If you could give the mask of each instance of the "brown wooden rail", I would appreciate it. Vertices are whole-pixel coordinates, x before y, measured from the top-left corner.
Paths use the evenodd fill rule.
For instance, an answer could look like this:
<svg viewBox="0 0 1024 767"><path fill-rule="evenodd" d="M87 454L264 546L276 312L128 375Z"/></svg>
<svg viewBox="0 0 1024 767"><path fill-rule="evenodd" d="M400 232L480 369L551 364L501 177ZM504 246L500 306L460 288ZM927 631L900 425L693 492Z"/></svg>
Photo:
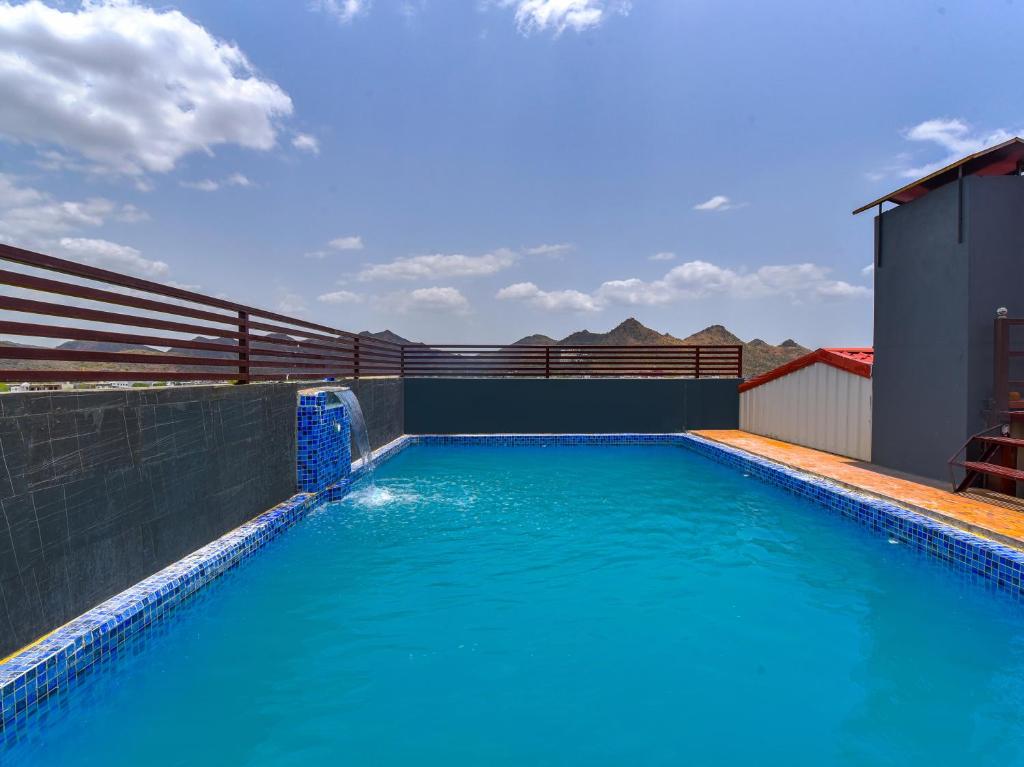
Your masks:
<svg viewBox="0 0 1024 767"><path fill-rule="evenodd" d="M404 347L403 375L407 377L582 377L739 377L742 365L742 347L737 345L720 346L648 345L612 346L602 345L500 345L432 344Z"/></svg>
<svg viewBox="0 0 1024 767"><path fill-rule="evenodd" d="M0 382L129 381L253 381L391 376L416 377L582 377L741 377L742 346L644 346L400 345L187 290L6 245L0 243L0 261L45 274L0 268L0 284L5 286L0 303ZM74 349L72 342L90 342Z"/></svg>

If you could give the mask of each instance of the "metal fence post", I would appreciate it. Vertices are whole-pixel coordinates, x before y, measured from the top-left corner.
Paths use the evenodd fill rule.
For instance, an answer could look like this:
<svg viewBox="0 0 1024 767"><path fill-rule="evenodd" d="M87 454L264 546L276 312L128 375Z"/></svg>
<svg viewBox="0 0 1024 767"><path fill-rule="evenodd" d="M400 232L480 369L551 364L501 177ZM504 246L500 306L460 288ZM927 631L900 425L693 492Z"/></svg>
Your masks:
<svg viewBox="0 0 1024 767"><path fill-rule="evenodd" d="M249 328L248 324L249 320L248 313L244 311L238 311L238 329L239 333L243 334L238 341L238 358L239 362L238 371L239 378L234 382L237 384L245 384L249 382L250 378L249 368L247 364L249 360Z"/></svg>
<svg viewBox="0 0 1024 767"><path fill-rule="evenodd" d="M353 355L353 379L358 380L360 376L360 339L357 335L354 340L353 347L354 354Z"/></svg>
<svg viewBox="0 0 1024 767"><path fill-rule="evenodd" d="M545 346L545 378L550 378L550 346Z"/></svg>
<svg viewBox="0 0 1024 767"><path fill-rule="evenodd" d="M993 424L1001 423L1004 415L1009 409L1009 324L1007 308L998 308L994 323L994 359L993 382L994 415Z"/></svg>

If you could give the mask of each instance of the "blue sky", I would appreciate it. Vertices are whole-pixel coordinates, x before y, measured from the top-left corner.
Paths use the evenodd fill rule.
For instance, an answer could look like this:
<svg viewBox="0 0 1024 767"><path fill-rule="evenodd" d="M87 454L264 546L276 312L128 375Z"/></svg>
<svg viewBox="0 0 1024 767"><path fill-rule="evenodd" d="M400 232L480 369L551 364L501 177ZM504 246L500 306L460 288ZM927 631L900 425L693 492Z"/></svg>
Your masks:
<svg viewBox="0 0 1024 767"><path fill-rule="evenodd" d="M558 337L576 329L606 330L628 316L680 336L719 322L746 338L795 339L809 346L871 343L871 219L849 211L944 161L1018 132L1023 119L1015 102L1020 53L992 36L1023 18L1014 3L864 2L845 4L632 0L321 0L221 0L147 5L127 3L0 4L0 239L352 329L390 328L407 337L440 342L505 341L538 331Z"/></svg>

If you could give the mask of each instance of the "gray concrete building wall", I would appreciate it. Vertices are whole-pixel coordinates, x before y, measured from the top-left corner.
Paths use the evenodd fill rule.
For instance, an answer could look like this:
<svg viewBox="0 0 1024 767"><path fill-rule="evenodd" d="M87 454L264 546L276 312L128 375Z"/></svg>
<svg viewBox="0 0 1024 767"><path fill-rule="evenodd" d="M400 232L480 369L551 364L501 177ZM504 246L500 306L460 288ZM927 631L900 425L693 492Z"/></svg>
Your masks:
<svg viewBox="0 0 1024 767"><path fill-rule="evenodd" d="M1024 209L1024 178L1015 176L966 177L963 182L962 236L960 232L959 186L955 182L883 214L881 229L881 267L876 269L873 388L873 460L881 465L941 480L949 479L947 462L969 436L987 426L985 411L992 394L993 362L993 322L997 307L1006 306L1012 316L1024 316L1024 272L1021 268L1024 235L1019 212ZM1018 368L1014 377L1024 378L1024 369Z"/></svg>
<svg viewBox="0 0 1024 767"><path fill-rule="evenodd" d="M284 383L0 395L0 618L0 658L291 496L295 491L295 430L296 392L303 384ZM385 443L404 433L402 381L373 379L338 383L352 386L362 402L374 447Z"/></svg>
<svg viewBox="0 0 1024 767"><path fill-rule="evenodd" d="M534 433L671 432L702 428L738 428L739 408L738 379L407 379L405 396L405 424L409 434L508 433Z"/></svg>
<svg viewBox="0 0 1024 767"><path fill-rule="evenodd" d="M960 446L967 431L968 297L968 244L958 242L958 195L956 183L935 191L911 203L887 211L881 216L880 264L875 271L874 348L872 422L872 461L881 465L933 478L948 478L946 459Z"/></svg>

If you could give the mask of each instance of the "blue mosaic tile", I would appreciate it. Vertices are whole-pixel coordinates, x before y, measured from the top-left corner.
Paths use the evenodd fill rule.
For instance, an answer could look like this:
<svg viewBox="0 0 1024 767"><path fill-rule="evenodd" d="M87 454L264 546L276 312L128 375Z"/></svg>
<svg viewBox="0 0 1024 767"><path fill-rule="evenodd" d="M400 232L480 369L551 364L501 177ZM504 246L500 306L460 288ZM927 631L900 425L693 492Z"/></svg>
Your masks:
<svg viewBox="0 0 1024 767"><path fill-rule="evenodd" d="M694 435L683 435L682 443L704 456L789 492L816 502L827 509L885 536L910 546L916 550L944 561L959 571L985 581L987 585L1006 591L1018 597L1024 596L1024 552L951 526L884 500L860 494L832 482Z"/></svg>
<svg viewBox="0 0 1024 767"><path fill-rule="evenodd" d="M309 390L299 391L297 411L296 436L296 478L298 491L317 493L348 476L351 468L351 422L345 406L328 390Z"/></svg>
<svg viewBox="0 0 1024 767"><path fill-rule="evenodd" d="M26 723L41 705L65 691L104 657L113 653L132 636L163 617L175 606L219 576L253 554L303 517L317 504L317 496L310 494L299 494L112 598L50 634L0 666L0 734L6 736Z"/></svg>
<svg viewBox="0 0 1024 767"><path fill-rule="evenodd" d="M313 493L299 493L256 518L110 599L54 632L0 665L0 738L14 738L30 720L36 718L45 704L52 702L95 669L101 661L115 655L130 638L170 614L175 608L225 572L252 556L323 503L342 498L352 484L366 469L358 460L342 480ZM373 452L378 462L391 458L413 442L404 436Z"/></svg>
<svg viewBox="0 0 1024 767"><path fill-rule="evenodd" d="M657 445L678 444L683 435L678 433L653 434L645 433L618 433L616 434L525 434L475 435L471 434L457 435L422 435L411 438L419 444L444 445L536 446L540 445L579 446L594 445Z"/></svg>
<svg viewBox="0 0 1024 767"><path fill-rule="evenodd" d="M0 738L13 738L50 703L89 674L101 661L112 658L132 636L160 621L207 584L256 553L322 503L341 499L367 468L361 460L351 464L347 434L343 453L336 445L322 446L340 415L328 415L321 392L314 392L298 406L307 408L298 427L305 470L297 469L297 480L318 488L310 493L303 491L244 525L110 599L0 665ZM952 527L884 501L854 493L838 485L689 434L560 434L556 435L443 435L403 436L375 451L377 461L387 460L413 444L526 446L549 445L682 445L751 476L818 503L823 507L944 561L984 583L1019 595L1024 594L1024 553ZM316 429L327 425L328 435L314 436Z"/></svg>

